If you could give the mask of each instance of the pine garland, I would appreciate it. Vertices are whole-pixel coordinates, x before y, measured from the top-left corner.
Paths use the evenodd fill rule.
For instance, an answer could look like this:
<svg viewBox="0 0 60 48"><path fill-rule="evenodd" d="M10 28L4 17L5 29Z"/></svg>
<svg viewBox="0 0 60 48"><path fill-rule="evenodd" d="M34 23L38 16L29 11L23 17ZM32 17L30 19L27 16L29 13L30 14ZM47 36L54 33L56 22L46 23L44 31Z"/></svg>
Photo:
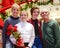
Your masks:
<svg viewBox="0 0 60 48"><path fill-rule="evenodd" d="M48 5L49 3L53 4L53 2L54 1L50 0L46 2L41 3L43 2L34 2L26 3L24 7L25 8L20 9L23 10L27 10L28 7L31 8L33 7L33 4L35 4L39 6L42 5ZM22 7L23 7L23 6L22 5Z"/></svg>

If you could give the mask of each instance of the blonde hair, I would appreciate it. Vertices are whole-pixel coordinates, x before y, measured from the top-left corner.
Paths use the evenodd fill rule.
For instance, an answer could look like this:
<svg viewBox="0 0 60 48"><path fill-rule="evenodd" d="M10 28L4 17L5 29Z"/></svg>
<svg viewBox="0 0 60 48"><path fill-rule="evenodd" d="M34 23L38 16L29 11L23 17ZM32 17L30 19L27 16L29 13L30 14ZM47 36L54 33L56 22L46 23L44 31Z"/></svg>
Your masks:
<svg viewBox="0 0 60 48"><path fill-rule="evenodd" d="M13 10L14 7L20 8L20 6L16 3L14 3L11 8Z"/></svg>
<svg viewBox="0 0 60 48"><path fill-rule="evenodd" d="M22 12L23 14L25 12L27 15L28 17L28 15L27 11L23 10L25 11L20 11L20 16Z"/></svg>

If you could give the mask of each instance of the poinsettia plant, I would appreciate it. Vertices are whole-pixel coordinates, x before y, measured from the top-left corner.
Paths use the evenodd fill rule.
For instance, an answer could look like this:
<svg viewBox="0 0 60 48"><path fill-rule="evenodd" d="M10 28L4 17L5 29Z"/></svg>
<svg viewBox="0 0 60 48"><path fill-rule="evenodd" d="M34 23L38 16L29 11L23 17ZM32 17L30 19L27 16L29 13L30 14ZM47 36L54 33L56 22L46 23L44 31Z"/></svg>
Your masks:
<svg viewBox="0 0 60 48"><path fill-rule="evenodd" d="M9 25L7 29L7 34L8 36L13 35L13 36L16 40L16 45L20 47L24 46L23 47L25 48L23 41L23 39L22 39L20 34L17 30L17 26L14 26L14 27L11 25Z"/></svg>

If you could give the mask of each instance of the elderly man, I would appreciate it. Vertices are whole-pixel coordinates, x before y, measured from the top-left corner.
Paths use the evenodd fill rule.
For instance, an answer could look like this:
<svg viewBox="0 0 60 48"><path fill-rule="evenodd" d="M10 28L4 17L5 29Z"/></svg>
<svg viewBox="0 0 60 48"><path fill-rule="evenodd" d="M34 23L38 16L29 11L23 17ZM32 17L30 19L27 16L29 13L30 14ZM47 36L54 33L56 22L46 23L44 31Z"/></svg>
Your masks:
<svg viewBox="0 0 60 48"><path fill-rule="evenodd" d="M47 9L43 9L40 13L40 14L44 21L43 20L42 26L42 30L43 34L42 32L43 36L43 48L60 48L60 35L59 26L57 22L53 20L49 19L49 15L50 15L49 11Z"/></svg>

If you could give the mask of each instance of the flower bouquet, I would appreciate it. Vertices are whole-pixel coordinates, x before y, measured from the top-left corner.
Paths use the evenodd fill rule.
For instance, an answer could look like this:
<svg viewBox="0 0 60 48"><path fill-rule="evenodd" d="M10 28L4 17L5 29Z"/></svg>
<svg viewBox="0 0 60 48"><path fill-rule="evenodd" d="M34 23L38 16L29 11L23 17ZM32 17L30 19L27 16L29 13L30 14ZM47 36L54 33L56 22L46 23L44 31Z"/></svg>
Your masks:
<svg viewBox="0 0 60 48"><path fill-rule="evenodd" d="M13 36L16 40L16 45L15 43L16 46L25 48L23 41L23 39L21 37L19 32L17 32L17 26L14 26L14 27L11 25L9 25L7 29L7 32L6 32L9 37L12 33Z"/></svg>

